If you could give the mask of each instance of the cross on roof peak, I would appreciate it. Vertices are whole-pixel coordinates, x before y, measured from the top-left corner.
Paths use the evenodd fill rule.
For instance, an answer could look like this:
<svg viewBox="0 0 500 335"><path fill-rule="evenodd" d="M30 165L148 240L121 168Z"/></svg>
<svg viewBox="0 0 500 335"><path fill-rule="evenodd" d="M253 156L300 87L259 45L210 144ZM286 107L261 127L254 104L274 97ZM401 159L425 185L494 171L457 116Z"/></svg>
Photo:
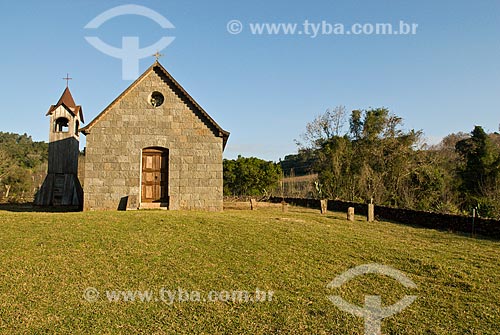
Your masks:
<svg viewBox="0 0 500 335"><path fill-rule="evenodd" d="M160 57L162 57L165 55L161 54L158 50L156 53L151 56L155 57L157 62L158 62Z"/></svg>
<svg viewBox="0 0 500 335"><path fill-rule="evenodd" d="M66 77L61 79L66 80L67 88L69 85L69 80L71 80L74 78L70 78L68 72L66 76Z"/></svg>

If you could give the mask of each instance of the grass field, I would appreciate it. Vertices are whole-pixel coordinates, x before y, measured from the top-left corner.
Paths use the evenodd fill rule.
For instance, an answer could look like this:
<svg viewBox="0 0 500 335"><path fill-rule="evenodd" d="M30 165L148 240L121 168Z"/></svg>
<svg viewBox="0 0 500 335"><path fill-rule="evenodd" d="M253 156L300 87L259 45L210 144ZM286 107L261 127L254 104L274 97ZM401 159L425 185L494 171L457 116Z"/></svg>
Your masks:
<svg viewBox="0 0 500 335"><path fill-rule="evenodd" d="M229 209L222 213L159 211L62 213L23 213L0 210L0 333L9 334L364 334L364 321L337 308L327 297L335 294L362 307L365 294L382 296L383 306L391 305L406 295L417 295L415 302L403 311L382 321L382 334L499 334L500 325L500 242L383 222L367 223L361 216L354 222L345 221L344 214L333 213L323 216L312 210L291 207L288 213L282 213L279 207L265 207L256 211ZM399 269L418 286L413 289L406 288L390 277L371 274L355 278L339 288L329 289L327 284L348 269L365 263L377 263ZM273 293L271 301L203 301L211 291L217 291L222 300L227 297L223 291L244 290L252 293L256 290ZM113 291L152 291L151 301L116 299L112 302ZM160 298L166 290L182 298L171 303ZM190 295L188 301L182 297L186 291Z"/></svg>

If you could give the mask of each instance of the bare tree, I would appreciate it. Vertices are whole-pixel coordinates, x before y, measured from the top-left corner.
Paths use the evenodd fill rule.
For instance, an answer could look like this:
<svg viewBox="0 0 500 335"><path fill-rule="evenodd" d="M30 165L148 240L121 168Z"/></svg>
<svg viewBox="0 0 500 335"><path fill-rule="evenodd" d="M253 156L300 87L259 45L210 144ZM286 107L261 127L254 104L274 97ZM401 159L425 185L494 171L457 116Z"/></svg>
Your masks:
<svg viewBox="0 0 500 335"><path fill-rule="evenodd" d="M297 145L302 148L319 148L324 143L335 136L340 136L346 123L346 119L347 115L345 106L339 106L327 109L324 113L319 115L312 121L306 125L306 131L300 136L302 141L296 141Z"/></svg>

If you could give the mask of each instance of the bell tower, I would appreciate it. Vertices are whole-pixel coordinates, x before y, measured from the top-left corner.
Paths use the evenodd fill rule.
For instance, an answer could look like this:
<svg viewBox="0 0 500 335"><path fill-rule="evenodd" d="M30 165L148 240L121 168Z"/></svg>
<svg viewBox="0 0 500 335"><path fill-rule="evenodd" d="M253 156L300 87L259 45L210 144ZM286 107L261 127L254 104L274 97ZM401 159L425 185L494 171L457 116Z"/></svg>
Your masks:
<svg viewBox="0 0 500 335"><path fill-rule="evenodd" d="M42 185L35 198L35 205L44 206L74 206L83 207L83 190L78 179L79 137L79 132L80 124L84 122L82 108L75 103L67 83L66 89L64 91L58 102L50 107L46 115L50 117L49 125L49 146L48 173ZM72 78L66 77L67 81Z"/></svg>

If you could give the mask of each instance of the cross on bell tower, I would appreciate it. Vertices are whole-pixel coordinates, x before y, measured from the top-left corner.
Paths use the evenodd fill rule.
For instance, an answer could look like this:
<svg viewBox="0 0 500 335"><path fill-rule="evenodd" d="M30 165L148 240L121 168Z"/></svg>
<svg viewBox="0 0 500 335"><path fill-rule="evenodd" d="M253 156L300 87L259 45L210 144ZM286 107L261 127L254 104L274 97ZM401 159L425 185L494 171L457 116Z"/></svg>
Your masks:
<svg viewBox="0 0 500 335"><path fill-rule="evenodd" d="M66 76L66 77L61 79L66 80L66 87L70 86L69 85L69 80L71 80L74 78L70 78L68 72Z"/></svg>

